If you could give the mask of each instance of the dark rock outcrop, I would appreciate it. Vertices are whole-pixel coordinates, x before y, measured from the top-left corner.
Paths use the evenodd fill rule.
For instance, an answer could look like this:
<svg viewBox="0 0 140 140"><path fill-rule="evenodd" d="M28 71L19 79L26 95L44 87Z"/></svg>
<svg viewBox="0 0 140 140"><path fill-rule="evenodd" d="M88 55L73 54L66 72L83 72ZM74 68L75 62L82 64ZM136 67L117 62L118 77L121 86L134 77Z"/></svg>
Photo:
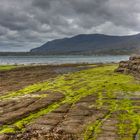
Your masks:
<svg viewBox="0 0 140 140"><path fill-rule="evenodd" d="M130 57L128 61L121 61L119 64L119 66L117 70L116 68L116 72L120 72L128 74L128 73L137 74L135 75L140 76L140 55L134 55Z"/></svg>

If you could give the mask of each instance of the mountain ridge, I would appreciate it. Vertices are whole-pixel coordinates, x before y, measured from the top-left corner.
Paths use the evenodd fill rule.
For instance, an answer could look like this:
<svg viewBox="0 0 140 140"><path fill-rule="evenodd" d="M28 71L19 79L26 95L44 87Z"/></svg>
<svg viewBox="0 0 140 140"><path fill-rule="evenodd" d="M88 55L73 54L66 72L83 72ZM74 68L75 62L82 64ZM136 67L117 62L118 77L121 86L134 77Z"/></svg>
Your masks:
<svg viewBox="0 0 140 140"><path fill-rule="evenodd" d="M140 53L140 34L131 35L123 36L117 36L101 34L80 34L70 38L54 39L56 40L49 41L41 46L37 48L32 49L30 52L33 53L37 53L56 54L125 54Z"/></svg>

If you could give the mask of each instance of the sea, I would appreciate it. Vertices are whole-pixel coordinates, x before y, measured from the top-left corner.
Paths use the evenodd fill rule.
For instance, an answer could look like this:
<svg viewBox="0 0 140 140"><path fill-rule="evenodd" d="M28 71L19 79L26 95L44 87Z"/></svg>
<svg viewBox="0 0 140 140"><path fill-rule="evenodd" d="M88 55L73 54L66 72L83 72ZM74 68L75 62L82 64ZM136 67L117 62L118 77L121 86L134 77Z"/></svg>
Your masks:
<svg viewBox="0 0 140 140"><path fill-rule="evenodd" d="M107 63L123 61L128 60L129 56L127 55L88 55L90 56L84 55L28 55L30 56L24 55L26 56L22 55L20 56L18 55L11 55L7 56L0 56L0 65L3 65L22 64L26 65L31 64L63 64L69 63L67 64L83 63L87 63L91 64L96 63Z"/></svg>

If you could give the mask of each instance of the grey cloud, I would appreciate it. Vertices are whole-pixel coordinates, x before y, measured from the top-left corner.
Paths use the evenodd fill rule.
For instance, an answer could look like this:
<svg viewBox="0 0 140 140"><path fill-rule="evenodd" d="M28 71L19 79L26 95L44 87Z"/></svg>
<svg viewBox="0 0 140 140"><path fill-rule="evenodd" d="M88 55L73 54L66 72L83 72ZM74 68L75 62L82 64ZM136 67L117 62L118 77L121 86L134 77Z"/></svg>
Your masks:
<svg viewBox="0 0 140 140"><path fill-rule="evenodd" d="M83 33L100 33L118 35L132 34L140 32L140 1L138 0L77 0L18 0L0 0L0 50L10 50L15 49L15 45L18 50L28 50L31 48L39 46L44 43L50 40L58 38L67 37Z"/></svg>
<svg viewBox="0 0 140 140"><path fill-rule="evenodd" d="M37 7L41 9L46 9L50 8L51 4L51 1L43 0L33 0L32 4Z"/></svg>

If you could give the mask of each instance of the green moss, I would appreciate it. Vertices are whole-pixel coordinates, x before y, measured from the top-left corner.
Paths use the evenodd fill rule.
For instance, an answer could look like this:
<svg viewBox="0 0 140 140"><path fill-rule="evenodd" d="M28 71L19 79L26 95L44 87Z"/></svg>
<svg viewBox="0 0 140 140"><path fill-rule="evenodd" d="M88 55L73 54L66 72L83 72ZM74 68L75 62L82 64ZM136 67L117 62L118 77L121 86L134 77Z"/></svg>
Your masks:
<svg viewBox="0 0 140 140"><path fill-rule="evenodd" d="M12 65L0 65L0 72L2 69L2 71L6 70L10 70L16 68L18 66Z"/></svg>
<svg viewBox="0 0 140 140"><path fill-rule="evenodd" d="M140 121L137 114L134 113L133 109L134 109L132 104L129 98L130 94L129 93L140 91L140 86L139 82L135 81L132 76L116 73L114 73L114 69L116 69L118 65L110 65L108 66L104 66L95 68L91 68L89 69L67 74L61 75L53 79L51 79L45 82L41 83L34 84L26 87L25 88L15 92L9 93L6 95L0 97L1 100L10 99L15 97L19 97L36 92L41 91L48 91L55 92L57 91L62 93L65 95L65 99L59 103L53 104L50 107L43 109L37 113L31 114L27 117L20 120L8 126L4 127L2 127L0 133L4 133L10 129L11 131L11 126L14 126L13 129L14 132L16 127L20 130L23 129L26 124L30 123L35 119L52 111L61 105L65 103L73 103L73 104L80 100L81 98L93 94L97 97L97 101L94 105L95 107L100 108L104 107L104 104L107 104L107 109L108 107L109 112L122 111L126 111L127 113L122 115L125 115L123 116L118 116L118 121L119 119L120 124L118 124L118 134L122 136L126 128L126 124L125 126L121 125L123 124L123 120L120 120L121 117L126 118L125 114L130 114L127 116L130 121L131 119L131 130L132 130L131 134L132 134L136 131L137 127L140 123ZM95 122L90 124L87 128L85 134L85 139L88 139L89 135L94 131L95 137L95 139L100 130L100 126L102 125L103 121L96 120L98 121ZM112 98L116 98L118 97L126 97L126 99L118 101L119 100L112 100ZM107 119L110 115L107 114L106 116L103 120ZM111 100L106 100L103 98L107 98ZM43 99L43 96L39 96L42 97Z"/></svg>
<svg viewBox="0 0 140 140"><path fill-rule="evenodd" d="M14 132L13 133L20 130L20 131L23 130L24 130L24 126L27 124L28 124L35 119L52 111L59 107L62 102L57 102L55 103L54 103L48 107L41 110L36 113L33 113L29 115L29 116L22 119L18 121L17 121L14 123L10 125L6 125L0 128L0 134L6 133L10 133Z"/></svg>
<svg viewBox="0 0 140 140"><path fill-rule="evenodd" d="M140 119L139 114L138 114L135 112L134 111L135 108L134 107L132 104L131 100L130 99L126 97L126 98L118 102L118 106L117 110L120 111L122 111L122 113L119 113L118 116L118 133L122 138L126 136L126 135L130 135L129 136L132 140L136 132L139 128L140 123Z"/></svg>
<svg viewBox="0 0 140 140"><path fill-rule="evenodd" d="M8 127L0 131L0 134L3 134L6 133L4 134L9 133L13 133L17 132L13 129L15 128L12 128ZM5 125L5 127L6 127L6 126Z"/></svg>
<svg viewBox="0 0 140 140"><path fill-rule="evenodd" d="M132 77L121 74L117 74L113 73L113 70L117 67L115 66L108 66L104 67L94 68L86 70L85 70L71 74L66 74L62 76L58 76L57 78L53 79L51 79L43 83L40 83L29 86L16 92L13 92L8 94L4 96L1 96L0 99L10 98L19 96L23 96L23 95L39 91L49 90L54 91L61 91L65 94L70 94L72 95L77 93L78 92L82 92L86 90L89 92L90 91L94 92L99 91L106 90L111 93L117 91L129 91L131 92L140 90L140 87L138 83L132 82L134 81Z"/></svg>
<svg viewBox="0 0 140 140"><path fill-rule="evenodd" d="M86 130L84 136L84 140L96 140L96 138L97 138L99 133L101 132L100 128L104 122L106 120L110 117L111 113L110 111L108 114L103 117L103 119L98 120L94 123L89 124L89 125Z"/></svg>
<svg viewBox="0 0 140 140"><path fill-rule="evenodd" d="M106 116L100 121L98 120L92 123L88 126L87 127L84 136L85 136L85 140L91 139L92 140L96 139L96 138L101 131L101 128L100 128L103 123L103 122L105 119L110 117L112 113L116 113L116 118L118 121L118 123L116 127L117 128L118 136L119 136L121 140L124 139L125 139L126 135L130 140L134 140L133 139L137 131L140 127L140 119L139 114L135 113L134 111L135 107L132 105L131 101L128 97L124 97L124 99L116 100L104 100L102 104L101 108L104 107L103 103L108 103L108 109L110 112L109 116L108 113L106 118Z"/></svg>

